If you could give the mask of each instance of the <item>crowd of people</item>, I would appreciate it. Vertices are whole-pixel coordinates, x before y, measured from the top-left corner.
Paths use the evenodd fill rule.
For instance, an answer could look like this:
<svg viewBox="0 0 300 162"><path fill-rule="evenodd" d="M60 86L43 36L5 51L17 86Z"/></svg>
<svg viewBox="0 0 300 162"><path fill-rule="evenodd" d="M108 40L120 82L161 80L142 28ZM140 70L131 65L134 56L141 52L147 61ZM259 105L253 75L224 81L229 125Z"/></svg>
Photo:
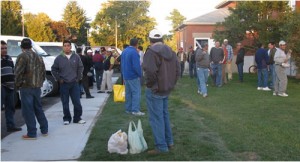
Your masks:
<svg viewBox="0 0 300 162"><path fill-rule="evenodd" d="M208 77L211 76L212 84L216 87L221 87L228 82L232 80L232 70L233 50L227 39L224 40L222 45L217 40L208 53L208 43L198 45L194 51L191 45L187 55L181 46L176 54L169 46L163 43L163 34L154 28L149 34L150 45L144 53L142 48L136 38L131 39L129 45L124 45L124 49L120 57L115 59L112 54L113 50L112 48L105 49L104 47L95 50L94 55L92 50L88 50L86 55L82 55L82 49L79 47L75 53L71 51L71 42L67 40L63 41L63 51L56 58L51 68L52 75L60 83L60 95L63 108L63 124L68 126L71 122L81 124L87 123L82 118L82 106L80 100L82 94L81 89L84 89L87 98L94 98L89 91L91 77L96 80L96 86L99 93L112 93L112 80L113 68L117 61L120 65L122 82L125 86L125 112L137 116L146 115L141 110L141 86L146 85L145 94L150 126L151 126L155 144L155 149L148 151L149 154L156 154L168 151L174 147L173 137L170 122L168 107L168 97L175 86L178 79L183 76L185 62L189 61L189 74L191 78L197 78L198 93L204 97L208 97ZM13 92L15 90L20 90L21 98L22 113L27 127L27 134L23 135L23 139L36 139L37 135L36 118L40 125L40 129L43 136L48 136L48 121L42 109L40 94L40 89L45 79L45 66L42 58L33 51L30 39L24 38L21 43L22 53L18 56L15 67L6 51L7 47L5 42L1 41L1 98L6 110L6 122L8 131L19 131L22 129L15 126L14 121ZM279 48L275 48L275 42L269 42L268 46L270 50L265 50L263 45L259 43L255 56L258 72L258 84L257 89L269 91L273 89L273 95L287 97L286 89L287 83L287 77L285 73L285 68L289 66L288 61L291 56L291 51L285 54L286 44L284 41L279 41ZM243 83L243 70L245 51L241 43L237 43L236 63L238 71L239 82ZM69 99L70 97L74 107L74 115L72 118L69 107ZM271 82L269 86L268 82L268 76L271 75Z"/></svg>
<svg viewBox="0 0 300 162"><path fill-rule="evenodd" d="M197 46L196 50L193 50L193 46L190 46L187 54L184 52L182 47L178 48L177 56L181 66L181 78L183 73L185 61L189 62L189 74L190 78L197 77L198 93L204 97L208 97L207 90L208 83L207 82L209 75L211 78L213 86L220 87L232 80L232 62L234 54L232 46L228 44L228 40L224 39L222 46L219 41L215 41L215 46L210 49L210 53L208 53L208 44L206 43ZM257 43L257 49L255 55L255 61L257 65L257 75L258 77L257 90L270 91L273 89L273 95L277 96L287 97L286 89L287 83L287 76L285 72L285 68L289 67L288 60L290 59L292 51L290 49L286 54L286 42L282 41L279 42L279 48L275 47L275 42L271 41L268 44L268 49L265 49L263 43ZM238 42L236 45L236 63L238 74L238 80L241 84L244 81L243 76L244 57L246 52L245 48L243 48L242 43Z"/></svg>

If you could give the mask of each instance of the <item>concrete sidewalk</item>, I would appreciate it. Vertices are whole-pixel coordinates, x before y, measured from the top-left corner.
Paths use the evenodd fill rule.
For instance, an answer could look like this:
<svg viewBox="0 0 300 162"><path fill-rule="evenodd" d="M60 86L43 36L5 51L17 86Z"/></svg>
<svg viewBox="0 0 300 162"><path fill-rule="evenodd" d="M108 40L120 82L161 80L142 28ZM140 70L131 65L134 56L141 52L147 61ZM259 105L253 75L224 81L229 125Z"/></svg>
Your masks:
<svg viewBox="0 0 300 162"><path fill-rule="evenodd" d="M105 93L97 93L95 86L94 89L90 89L91 93L96 98L90 99L86 99L84 94L82 97L81 102L83 108L83 112L82 119L87 122L84 124L78 124L72 123L69 125L63 125L63 114L62 110L63 110L61 102L55 104L45 112L45 114L48 120L49 130L49 135L46 137L42 136L39 129L39 124L37 124L38 132L37 136L37 140L23 140L22 135L26 134L27 130L26 125L22 126L22 131L13 133L1 140L1 161L27 161L50 160L75 160L79 158L85 146L97 118L102 111L103 108L109 95ZM71 113L73 116L73 106L70 99L70 107ZM118 78L113 76L113 83L115 83Z"/></svg>

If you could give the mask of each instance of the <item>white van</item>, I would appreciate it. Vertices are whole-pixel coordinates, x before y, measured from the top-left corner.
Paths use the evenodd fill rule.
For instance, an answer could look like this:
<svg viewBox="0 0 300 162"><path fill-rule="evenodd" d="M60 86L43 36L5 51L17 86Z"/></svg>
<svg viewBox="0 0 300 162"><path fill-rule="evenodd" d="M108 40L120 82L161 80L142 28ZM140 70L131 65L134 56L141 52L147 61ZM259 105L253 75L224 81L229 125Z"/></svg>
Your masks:
<svg viewBox="0 0 300 162"><path fill-rule="evenodd" d="M48 54L52 56L56 56L55 57L60 54L63 50L63 42L34 42L46 51L47 53ZM76 53L76 49L77 47L75 43L71 43L71 50Z"/></svg>
<svg viewBox="0 0 300 162"><path fill-rule="evenodd" d="M47 95L50 95L57 92L58 90L59 89L55 90L55 83L57 86L57 82L54 79L51 73L51 67L53 64L55 57L49 55L39 46L31 39L32 43L32 49L38 54L42 57L45 64L46 72L46 79L41 89L42 93L41 92L41 97L43 97ZM7 54L12 57L12 58L15 64L18 55L22 53L21 46L20 48L21 42L22 40L27 37L15 36L6 36L2 35L1 34L0 39L6 42L7 44Z"/></svg>

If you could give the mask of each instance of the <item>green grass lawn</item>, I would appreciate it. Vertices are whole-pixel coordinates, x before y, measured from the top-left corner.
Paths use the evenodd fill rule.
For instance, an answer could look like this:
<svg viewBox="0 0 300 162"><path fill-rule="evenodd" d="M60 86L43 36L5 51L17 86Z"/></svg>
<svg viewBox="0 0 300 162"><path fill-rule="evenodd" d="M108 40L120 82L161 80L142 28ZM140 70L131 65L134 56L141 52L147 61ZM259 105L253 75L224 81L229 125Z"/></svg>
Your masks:
<svg viewBox="0 0 300 162"><path fill-rule="evenodd" d="M119 129L127 132L129 121L141 119L144 131L144 136L148 144L149 149L154 149L154 141L149 123L144 92L142 94L142 111L146 112L146 115L142 117L136 117L125 113L124 103L113 103L113 96L110 96L93 129L87 144L79 160L90 161L110 161L114 160L123 161L127 160L134 161L154 161L159 160L164 161L183 160L187 161L192 160L207 160L209 161L216 160L293 160L300 161L300 80L289 79L288 84L288 91L289 97L285 98L276 96L272 96L272 92L260 91L256 90L257 79L256 75L245 75L244 77L244 83L237 83L237 75L234 75L234 79L226 85L220 88L213 87L209 85L208 90L208 97L204 98L197 94L196 81L186 76L180 79L175 89L170 96L169 101L169 108L174 140L175 148L168 153L154 156L149 155L145 152L137 155L121 155L108 153L107 148L107 144L109 137Z"/></svg>

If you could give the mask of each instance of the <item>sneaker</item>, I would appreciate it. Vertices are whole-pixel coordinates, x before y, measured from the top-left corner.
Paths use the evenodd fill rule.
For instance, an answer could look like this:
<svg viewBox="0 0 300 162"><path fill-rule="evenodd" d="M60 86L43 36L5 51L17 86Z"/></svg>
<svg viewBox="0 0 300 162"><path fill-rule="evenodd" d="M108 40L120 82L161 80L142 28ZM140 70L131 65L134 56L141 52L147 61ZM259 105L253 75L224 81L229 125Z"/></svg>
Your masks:
<svg viewBox="0 0 300 162"><path fill-rule="evenodd" d="M105 91L99 91L96 93L105 93Z"/></svg>
<svg viewBox="0 0 300 162"><path fill-rule="evenodd" d="M42 136L47 137L48 135L48 133L42 133Z"/></svg>
<svg viewBox="0 0 300 162"><path fill-rule="evenodd" d="M288 94L284 93L279 93L278 96L284 97L288 97Z"/></svg>
<svg viewBox="0 0 300 162"><path fill-rule="evenodd" d="M12 132L21 131L22 129L23 128L14 127L12 128L7 128L7 132Z"/></svg>
<svg viewBox="0 0 300 162"><path fill-rule="evenodd" d="M277 96L277 93L275 92L273 92L273 96Z"/></svg>
<svg viewBox="0 0 300 162"><path fill-rule="evenodd" d="M203 94L203 96L205 99L208 95L207 94Z"/></svg>
<svg viewBox="0 0 300 162"><path fill-rule="evenodd" d="M138 116L142 116L146 114L145 113L138 111L140 112L132 112L132 115Z"/></svg>
<svg viewBox="0 0 300 162"><path fill-rule="evenodd" d="M105 92L109 94L113 92L111 91L107 91L108 92Z"/></svg>
<svg viewBox="0 0 300 162"><path fill-rule="evenodd" d="M267 87L266 87L261 89L264 91L270 91L272 90Z"/></svg>
<svg viewBox="0 0 300 162"><path fill-rule="evenodd" d="M69 125L71 123L68 121L64 121L64 125Z"/></svg>
<svg viewBox="0 0 300 162"><path fill-rule="evenodd" d="M82 120L77 121L79 122L75 122L73 123L84 124L87 122L85 121L81 119Z"/></svg>
<svg viewBox="0 0 300 162"><path fill-rule="evenodd" d="M86 96L87 99L92 98L94 98L94 96L89 95L91 96Z"/></svg>
<svg viewBox="0 0 300 162"><path fill-rule="evenodd" d="M263 87L257 87L257 90L263 90Z"/></svg>
<svg viewBox="0 0 300 162"><path fill-rule="evenodd" d="M202 95L202 92L199 90L196 92L201 95Z"/></svg>
<svg viewBox="0 0 300 162"><path fill-rule="evenodd" d="M148 154L152 155L156 155L162 153L158 150L155 149L147 151Z"/></svg>
<svg viewBox="0 0 300 162"><path fill-rule="evenodd" d="M29 137L28 135L24 135L21 137L25 140L36 140L38 138L34 137Z"/></svg>

